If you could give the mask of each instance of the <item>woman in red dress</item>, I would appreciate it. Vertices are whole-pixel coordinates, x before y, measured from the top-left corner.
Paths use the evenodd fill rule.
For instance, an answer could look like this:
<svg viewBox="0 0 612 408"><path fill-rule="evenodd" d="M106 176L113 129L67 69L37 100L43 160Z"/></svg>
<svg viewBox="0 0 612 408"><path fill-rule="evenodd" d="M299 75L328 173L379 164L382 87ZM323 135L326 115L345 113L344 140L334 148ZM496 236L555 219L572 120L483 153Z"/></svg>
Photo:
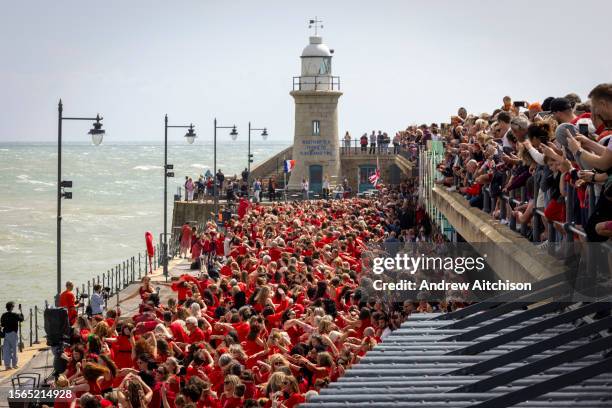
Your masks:
<svg viewBox="0 0 612 408"><path fill-rule="evenodd" d="M128 323L122 325L119 329L119 334L116 339L112 344L112 349L113 347L116 366L120 369L127 368L132 368L133 366L132 356L133 340L131 340L131 334L134 326Z"/></svg>
<svg viewBox="0 0 612 408"><path fill-rule="evenodd" d="M181 231L180 252L180 256L185 259L189 250L191 246L192 230L190 225L186 222L182 227Z"/></svg>
<svg viewBox="0 0 612 408"><path fill-rule="evenodd" d="M142 283L140 288L139 289L139 293L141 298L144 303L153 292L154 294L154 290L151 284L151 280L149 276L144 276L142 279Z"/></svg>
<svg viewBox="0 0 612 408"><path fill-rule="evenodd" d="M109 374L109 369L102 365L91 362L84 364L82 376L78 377L74 383L72 390L78 397L86 393L90 393L94 395L100 395L101 393L100 380Z"/></svg>

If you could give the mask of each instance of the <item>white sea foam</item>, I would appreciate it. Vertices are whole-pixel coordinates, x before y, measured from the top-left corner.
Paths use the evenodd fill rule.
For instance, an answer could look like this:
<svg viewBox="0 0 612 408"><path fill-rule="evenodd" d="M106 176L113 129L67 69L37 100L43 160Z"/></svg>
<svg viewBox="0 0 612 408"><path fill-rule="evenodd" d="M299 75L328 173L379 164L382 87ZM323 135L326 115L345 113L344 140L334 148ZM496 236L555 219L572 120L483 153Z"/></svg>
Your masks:
<svg viewBox="0 0 612 408"><path fill-rule="evenodd" d="M208 168L210 167L205 165L199 164L191 164L190 168L191 167L193 168L204 169Z"/></svg>
<svg viewBox="0 0 612 408"><path fill-rule="evenodd" d="M53 183L45 182L37 180L32 180L29 175L22 174L22 175L17 176L18 182L22 183L26 183L42 185L51 186L55 186L55 184Z"/></svg>
<svg viewBox="0 0 612 408"><path fill-rule="evenodd" d="M141 165L133 167L133 170L139 170L146 171L158 169L162 169L162 166L152 165Z"/></svg>
<svg viewBox="0 0 612 408"><path fill-rule="evenodd" d="M18 251L18 247L14 245L9 244L7 245L0 245L0 252L5 253L15 253Z"/></svg>

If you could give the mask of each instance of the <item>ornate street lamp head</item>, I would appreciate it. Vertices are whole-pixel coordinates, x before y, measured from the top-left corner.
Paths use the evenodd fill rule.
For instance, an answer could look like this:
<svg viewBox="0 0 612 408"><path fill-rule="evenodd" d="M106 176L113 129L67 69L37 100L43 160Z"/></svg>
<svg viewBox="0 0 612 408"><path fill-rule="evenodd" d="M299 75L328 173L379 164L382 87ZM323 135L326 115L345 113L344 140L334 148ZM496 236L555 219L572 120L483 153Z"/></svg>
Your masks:
<svg viewBox="0 0 612 408"><path fill-rule="evenodd" d="M93 127L88 133L91 137L92 139L92 143L97 146L101 144L104 136L106 134L104 129L102 129L102 123L100 122L103 118L99 116L99 113L96 117L96 122L94 122Z"/></svg>
<svg viewBox="0 0 612 408"><path fill-rule="evenodd" d="M234 125L231 130L230 135L232 139L232 140L236 140L238 135L237 129L235 125Z"/></svg>
<svg viewBox="0 0 612 408"><path fill-rule="evenodd" d="M188 143L189 144L193 144L196 137L197 137L195 132L194 129L193 124L190 124L188 131L185 135L186 140Z"/></svg>
<svg viewBox="0 0 612 408"><path fill-rule="evenodd" d="M261 135L264 141L265 140L266 140L268 136L268 133L266 128L264 128L261 134Z"/></svg>

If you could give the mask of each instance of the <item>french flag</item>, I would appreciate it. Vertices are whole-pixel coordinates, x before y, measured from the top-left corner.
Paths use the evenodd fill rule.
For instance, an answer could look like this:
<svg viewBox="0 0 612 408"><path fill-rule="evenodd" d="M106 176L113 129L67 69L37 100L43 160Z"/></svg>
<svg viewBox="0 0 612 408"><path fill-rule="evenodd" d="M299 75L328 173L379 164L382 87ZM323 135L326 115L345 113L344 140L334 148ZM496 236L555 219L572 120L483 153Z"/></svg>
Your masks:
<svg viewBox="0 0 612 408"><path fill-rule="evenodd" d="M291 172L295 166L295 160L285 160L284 163L284 172L287 173Z"/></svg>

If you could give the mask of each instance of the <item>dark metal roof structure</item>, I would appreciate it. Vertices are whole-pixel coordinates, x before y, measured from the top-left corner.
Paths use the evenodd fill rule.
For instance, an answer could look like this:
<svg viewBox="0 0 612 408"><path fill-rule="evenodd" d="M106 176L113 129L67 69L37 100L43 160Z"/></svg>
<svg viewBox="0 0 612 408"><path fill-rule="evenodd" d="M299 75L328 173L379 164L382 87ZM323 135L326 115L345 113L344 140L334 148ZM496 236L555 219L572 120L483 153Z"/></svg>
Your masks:
<svg viewBox="0 0 612 408"><path fill-rule="evenodd" d="M543 407L612 408L612 321L610 300L588 303L574 303L561 296L549 302L535 302L533 297L504 294L490 302L482 302L449 314L414 314L397 330L389 335L336 382L321 390L319 394L299 406L305 408L366 407L370 408L397 407L480 407L502 408L511 406L536 408ZM539 290L550 290L550 286L540 285Z"/></svg>

